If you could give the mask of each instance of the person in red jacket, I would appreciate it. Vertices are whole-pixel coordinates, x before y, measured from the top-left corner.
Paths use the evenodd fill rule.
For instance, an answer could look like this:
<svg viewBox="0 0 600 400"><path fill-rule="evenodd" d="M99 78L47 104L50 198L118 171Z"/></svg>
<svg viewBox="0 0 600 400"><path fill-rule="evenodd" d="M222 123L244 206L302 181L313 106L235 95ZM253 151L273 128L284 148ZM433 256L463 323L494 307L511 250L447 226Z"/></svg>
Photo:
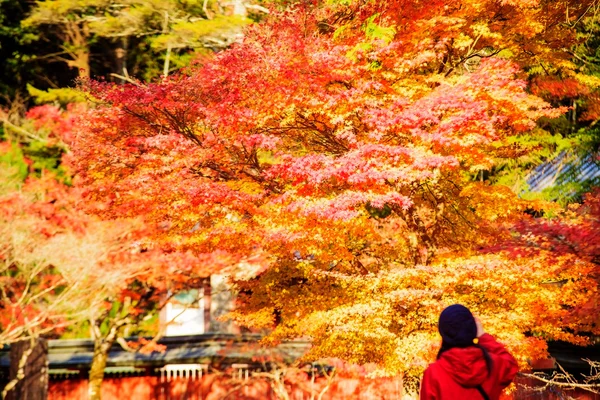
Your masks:
<svg viewBox="0 0 600 400"><path fill-rule="evenodd" d="M442 345L437 357L437 361L429 365L421 381L420 400L498 400L502 390L510 384L518 371L518 366L515 359L502 344L496 341L494 337L484 332L480 322L472 314L469 309L462 305L456 304L445 308L440 316L438 328L442 338Z"/></svg>

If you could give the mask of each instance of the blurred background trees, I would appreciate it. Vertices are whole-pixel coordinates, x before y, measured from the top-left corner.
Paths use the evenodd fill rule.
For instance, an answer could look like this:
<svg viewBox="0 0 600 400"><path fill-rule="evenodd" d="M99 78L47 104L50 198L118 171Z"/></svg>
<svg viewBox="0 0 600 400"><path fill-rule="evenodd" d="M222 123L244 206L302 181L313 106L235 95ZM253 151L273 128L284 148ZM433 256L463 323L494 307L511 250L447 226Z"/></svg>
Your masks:
<svg viewBox="0 0 600 400"><path fill-rule="evenodd" d="M197 54L222 50L241 38L243 26L262 19L269 11L264 1L235 1L197 0L183 1L127 0L123 1L89 0L53 0L30 2L3 0L0 4L0 56L4 61L0 71L0 92L3 104L26 97L28 85L43 90L73 86L77 77L102 77L115 81L123 81L131 78L149 80L171 73L185 65Z"/></svg>

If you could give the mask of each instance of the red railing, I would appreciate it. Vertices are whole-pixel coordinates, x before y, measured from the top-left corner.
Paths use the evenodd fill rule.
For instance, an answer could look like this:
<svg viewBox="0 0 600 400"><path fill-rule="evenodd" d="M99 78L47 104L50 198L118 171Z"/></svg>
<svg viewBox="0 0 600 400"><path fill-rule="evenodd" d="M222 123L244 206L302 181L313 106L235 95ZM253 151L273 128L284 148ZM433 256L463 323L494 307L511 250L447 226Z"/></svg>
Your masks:
<svg viewBox="0 0 600 400"><path fill-rule="evenodd" d="M282 398L277 394L284 390L288 395L290 400L317 400L322 393L321 400L348 399L402 399L402 379L385 378L375 379L363 379L342 377L328 378L323 376L312 378L308 374L300 372L284 376L267 372L257 373L239 368L226 374L218 373L206 373L205 369L177 369L168 367L155 371L153 376L113 377L105 378L102 387L102 400L128 399L133 400L275 400ZM49 400L87 400L87 380L78 378L62 380L50 380Z"/></svg>
<svg viewBox="0 0 600 400"><path fill-rule="evenodd" d="M298 374L281 379L275 379L271 373L254 374L242 369L231 372L227 375L218 373L207 373L204 367L193 369L169 368L155 371L153 376L135 376L109 377L104 380L102 388L102 396L103 400L240 400L275 400L283 398L276 393L281 390L287 391L290 400L316 400L322 392L321 400L384 400L401 399L403 394L402 379L387 378L373 379L338 376L332 379L322 376L313 380L308 374ZM600 400L600 395L578 390L569 390L554 388L537 389L541 383L529 378L517 377L517 384L510 394L503 395L502 400L563 400L571 398L582 400ZM49 400L87 400L87 379L68 379L66 380L50 380Z"/></svg>

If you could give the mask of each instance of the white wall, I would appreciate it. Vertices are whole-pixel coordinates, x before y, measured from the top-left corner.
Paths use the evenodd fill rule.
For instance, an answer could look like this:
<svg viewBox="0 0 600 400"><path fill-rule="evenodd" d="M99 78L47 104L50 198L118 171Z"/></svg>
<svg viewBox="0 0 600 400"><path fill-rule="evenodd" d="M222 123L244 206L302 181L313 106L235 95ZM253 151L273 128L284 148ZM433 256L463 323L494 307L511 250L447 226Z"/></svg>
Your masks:
<svg viewBox="0 0 600 400"><path fill-rule="evenodd" d="M177 296L170 302L169 302L161 312L160 319L161 324L166 327L165 332L165 336L177 336L201 334L205 332L204 321L204 303L202 289L191 292L186 301L181 302L177 301Z"/></svg>

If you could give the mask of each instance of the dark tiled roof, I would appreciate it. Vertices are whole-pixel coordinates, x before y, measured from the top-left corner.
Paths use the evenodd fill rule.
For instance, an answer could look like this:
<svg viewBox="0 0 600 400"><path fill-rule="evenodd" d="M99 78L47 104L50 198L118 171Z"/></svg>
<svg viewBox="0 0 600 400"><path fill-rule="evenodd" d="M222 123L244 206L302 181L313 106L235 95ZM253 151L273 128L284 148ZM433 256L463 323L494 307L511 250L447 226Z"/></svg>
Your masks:
<svg viewBox="0 0 600 400"><path fill-rule="evenodd" d="M600 184L600 154L590 154L586 156L573 156L563 151L559 156L540 165L533 170L526 180L531 192L540 192L558 185L575 182L583 183L587 182L592 185L596 185Z"/></svg>
<svg viewBox="0 0 600 400"><path fill-rule="evenodd" d="M159 344L166 346L166 350L162 352L153 352L148 354L127 351L117 344L113 345L109 353L107 367L159 367L169 364L209 364L215 367L225 368L236 363L250 363L261 355L273 357L289 362L297 359L305 353L309 346L307 341L295 341L285 342L274 348L269 349L261 347L258 342L262 336L243 334L239 335L229 334L203 334L199 335L166 337L160 340ZM76 340L49 340L48 345L48 357L51 370L82 370L89 369L93 354L93 341L84 339ZM8 350L0 353L0 368L8 369L9 363Z"/></svg>

